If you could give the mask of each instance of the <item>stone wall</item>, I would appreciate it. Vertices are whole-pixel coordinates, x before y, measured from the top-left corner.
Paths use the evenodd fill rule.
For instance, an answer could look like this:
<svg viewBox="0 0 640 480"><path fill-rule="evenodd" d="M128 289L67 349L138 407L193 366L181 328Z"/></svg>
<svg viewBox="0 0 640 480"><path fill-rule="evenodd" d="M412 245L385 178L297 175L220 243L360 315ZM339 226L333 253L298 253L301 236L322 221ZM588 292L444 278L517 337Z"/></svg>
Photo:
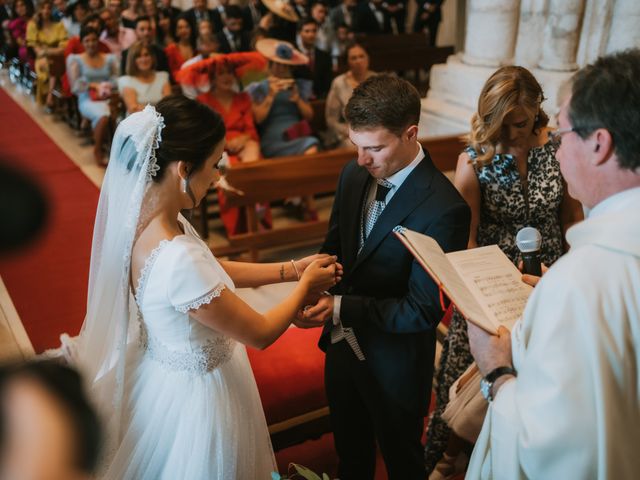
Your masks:
<svg viewBox="0 0 640 480"><path fill-rule="evenodd" d="M547 99L542 106L552 119L557 112L558 92L563 83L579 68L591 62L601 55L633 47L640 47L640 0L467 0L466 35L464 51L450 57L446 64L436 65L431 70L431 87L423 103L420 136L431 136L468 132L470 118L476 108L478 95L485 81L499 66L517 64L529 68L543 87Z"/></svg>

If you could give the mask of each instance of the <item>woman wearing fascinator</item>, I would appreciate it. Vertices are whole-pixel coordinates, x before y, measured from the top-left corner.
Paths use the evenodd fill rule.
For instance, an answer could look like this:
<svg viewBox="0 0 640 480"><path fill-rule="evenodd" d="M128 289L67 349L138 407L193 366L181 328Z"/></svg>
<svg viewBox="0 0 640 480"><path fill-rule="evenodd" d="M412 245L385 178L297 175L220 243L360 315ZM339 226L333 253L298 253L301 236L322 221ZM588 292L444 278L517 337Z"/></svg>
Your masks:
<svg viewBox="0 0 640 480"><path fill-rule="evenodd" d="M280 264L251 264L218 260L179 211L196 207L216 179L216 168L224 150L225 128L221 118L207 106L181 96L170 96L122 120L116 132L98 206L92 249L87 313L80 335L74 341L63 335L63 352L83 371L108 436L98 478L124 480L186 479L191 480L268 478L275 464L264 414L254 379L243 344L265 349L287 329L298 310L340 280L342 269L334 257L317 255ZM271 283L299 280L285 301L264 314L257 313L234 294L235 287L254 287Z"/></svg>

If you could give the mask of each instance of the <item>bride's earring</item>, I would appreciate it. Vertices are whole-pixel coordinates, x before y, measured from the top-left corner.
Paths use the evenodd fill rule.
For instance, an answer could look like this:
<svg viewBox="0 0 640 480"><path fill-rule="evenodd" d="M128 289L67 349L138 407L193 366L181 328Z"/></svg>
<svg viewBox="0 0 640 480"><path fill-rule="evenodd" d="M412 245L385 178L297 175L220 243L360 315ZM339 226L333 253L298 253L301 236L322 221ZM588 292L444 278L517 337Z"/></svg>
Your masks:
<svg viewBox="0 0 640 480"><path fill-rule="evenodd" d="M187 181L184 177L181 181L181 189L182 193L186 193L187 191Z"/></svg>

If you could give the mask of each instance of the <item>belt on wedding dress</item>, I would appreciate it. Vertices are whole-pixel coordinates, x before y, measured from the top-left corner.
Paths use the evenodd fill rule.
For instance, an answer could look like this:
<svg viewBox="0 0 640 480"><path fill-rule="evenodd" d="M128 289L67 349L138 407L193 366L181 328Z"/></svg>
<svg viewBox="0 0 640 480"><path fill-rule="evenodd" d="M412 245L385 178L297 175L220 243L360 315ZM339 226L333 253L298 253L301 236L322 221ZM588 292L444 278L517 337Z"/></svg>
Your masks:
<svg viewBox="0 0 640 480"><path fill-rule="evenodd" d="M219 336L214 339L207 339L204 345L189 352L171 350L149 333L142 319L140 322L140 343L146 354L152 359L166 367L172 370L194 374L205 374L211 372L227 362L231 359L236 342L229 338L223 336Z"/></svg>

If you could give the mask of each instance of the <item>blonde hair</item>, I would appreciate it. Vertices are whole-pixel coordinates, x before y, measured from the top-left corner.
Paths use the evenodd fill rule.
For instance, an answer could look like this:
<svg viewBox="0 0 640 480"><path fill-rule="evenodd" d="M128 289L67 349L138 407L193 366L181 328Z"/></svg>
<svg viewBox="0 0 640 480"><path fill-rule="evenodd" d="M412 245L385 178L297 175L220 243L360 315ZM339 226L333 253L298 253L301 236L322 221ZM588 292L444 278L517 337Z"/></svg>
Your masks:
<svg viewBox="0 0 640 480"><path fill-rule="evenodd" d="M151 70L155 70L156 66L156 59L154 54L151 48L145 45L138 41L131 46L128 51L126 66L126 74L133 77L139 76L140 72L137 66L136 61L142 54L145 49L152 59L152 63Z"/></svg>
<svg viewBox="0 0 640 480"><path fill-rule="evenodd" d="M467 139L469 144L477 153L477 161L481 164L490 162L494 157L497 145L500 139L502 127L505 117L519 107L528 112L536 113L533 129L535 131L547 126L549 119L547 115L540 106L544 98L542 88L531 72L521 66L506 66L500 68L487 80L479 96L477 112L471 118L471 131Z"/></svg>

